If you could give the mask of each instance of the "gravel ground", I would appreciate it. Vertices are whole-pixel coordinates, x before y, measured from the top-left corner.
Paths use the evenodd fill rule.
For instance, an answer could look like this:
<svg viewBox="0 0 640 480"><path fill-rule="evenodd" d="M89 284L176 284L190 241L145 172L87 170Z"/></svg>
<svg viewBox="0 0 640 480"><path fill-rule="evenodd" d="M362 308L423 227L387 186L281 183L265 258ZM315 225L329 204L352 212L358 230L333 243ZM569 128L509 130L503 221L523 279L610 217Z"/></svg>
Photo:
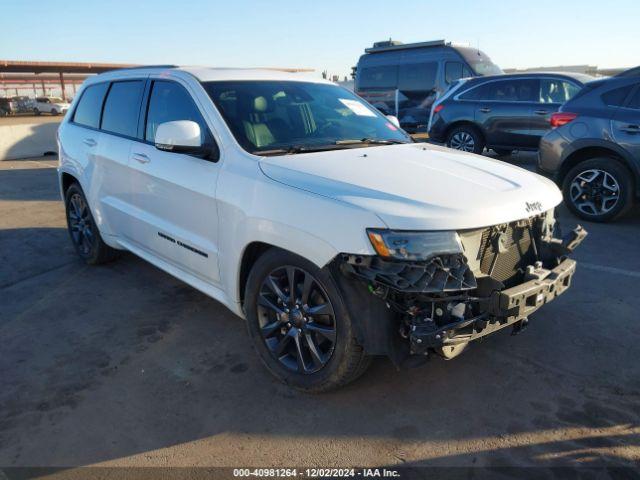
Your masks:
<svg viewBox="0 0 640 480"><path fill-rule="evenodd" d="M0 163L0 466L367 466L392 465L471 466L567 466L584 465L637 466L640 459L640 246L640 213L636 210L619 222L607 225L585 224L590 234L575 256L579 264L572 289L536 314L526 332L513 338L505 331L485 339L451 362L436 359L417 369L397 372L387 359L377 359L363 379L337 392L315 396L296 393L272 379L261 366L248 340L244 324L218 303L129 254L104 267L86 267L75 256L64 226L64 212L56 186L55 161L48 158ZM517 155L509 160L530 167L531 156ZM572 227L577 221L561 208L561 222Z"/></svg>

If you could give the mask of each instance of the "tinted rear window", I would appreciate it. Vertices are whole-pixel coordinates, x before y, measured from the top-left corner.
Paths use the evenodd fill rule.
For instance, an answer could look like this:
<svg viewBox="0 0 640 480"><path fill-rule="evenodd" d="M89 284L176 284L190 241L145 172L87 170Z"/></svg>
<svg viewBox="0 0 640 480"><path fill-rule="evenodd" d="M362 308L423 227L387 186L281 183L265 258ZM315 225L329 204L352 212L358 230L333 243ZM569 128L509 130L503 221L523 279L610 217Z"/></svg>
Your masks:
<svg viewBox="0 0 640 480"><path fill-rule="evenodd" d="M144 88L144 81L123 81L113 83L109 91L105 104L101 128L106 131L132 137L137 136L138 117L141 99Z"/></svg>
<svg viewBox="0 0 640 480"><path fill-rule="evenodd" d="M539 82L533 79L512 79L510 80L492 81L479 86L472 90L460 96L460 98L467 100L499 101L504 102L524 102L537 101Z"/></svg>
<svg viewBox="0 0 640 480"><path fill-rule="evenodd" d="M101 110L104 97L108 87L108 83L102 83L87 87L84 91L74 114L73 121L78 124L89 127L95 128L99 128Z"/></svg>
<svg viewBox="0 0 640 480"><path fill-rule="evenodd" d="M624 105L626 99L631 92L635 85L628 85L628 86L617 88L609 91L602 94L601 98L606 105L611 106L618 107Z"/></svg>
<svg viewBox="0 0 640 480"><path fill-rule="evenodd" d="M640 88L638 88L632 98L628 105L628 108L636 109L640 109Z"/></svg>

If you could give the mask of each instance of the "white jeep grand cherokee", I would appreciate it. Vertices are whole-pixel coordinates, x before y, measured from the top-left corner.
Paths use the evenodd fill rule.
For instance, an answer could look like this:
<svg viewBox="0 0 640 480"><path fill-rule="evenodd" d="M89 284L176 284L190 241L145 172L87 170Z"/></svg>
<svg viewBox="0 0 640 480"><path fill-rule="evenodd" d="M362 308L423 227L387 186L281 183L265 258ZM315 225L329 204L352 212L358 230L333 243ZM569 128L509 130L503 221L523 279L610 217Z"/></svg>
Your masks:
<svg viewBox="0 0 640 480"><path fill-rule="evenodd" d="M217 300L247 321L249 333L264 364L276 377L294 387L316 392L344 385L364 373L372 355L388 355L397 366L414 364L436 353L448 359L460 353L469 342L511 325L516 332L528 323L527 316L568 288L576 265L567 256L586 234L580 226L559 240L552 210L563 198L554 184L545 178L499 161L415 142L394 124L354 94L329 82L276 71L163 67L117 70L87 80L59 129L59 181L66 208L69 233L79 255L90 265L112 260L117 250L128 250Z"/></svg>

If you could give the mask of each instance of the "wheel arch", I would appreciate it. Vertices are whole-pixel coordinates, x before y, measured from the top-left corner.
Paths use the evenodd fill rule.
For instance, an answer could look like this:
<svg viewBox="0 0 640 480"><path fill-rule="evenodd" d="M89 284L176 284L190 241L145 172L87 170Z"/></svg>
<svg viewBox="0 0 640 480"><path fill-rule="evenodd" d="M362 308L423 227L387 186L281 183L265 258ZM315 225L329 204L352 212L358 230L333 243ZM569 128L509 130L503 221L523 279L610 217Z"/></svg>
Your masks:
<svg viewBox="0 0 640 480"><path fill-rule="evenodd" d="M482 129L476 123L471 120L458 120L448 125L445 131L444 135L445 143L451 131L452 131L456 128L464 126L468 126L477 132L481 137L483 142L486 144L486 136Z"/></svg>
<svg viewBox="0 0 640 480"><path fill-rule="evenodd" d="M609 144L597 144L580 146L567 153L558 172L557 179L557 183L562 186L569 171L581 162L594 158L601 157L606 157L616 161L626 169L630 173L635 196L638 196L639 175L640 174L638 165L627 157L626 153L620 151L620 146Z"/></svg>

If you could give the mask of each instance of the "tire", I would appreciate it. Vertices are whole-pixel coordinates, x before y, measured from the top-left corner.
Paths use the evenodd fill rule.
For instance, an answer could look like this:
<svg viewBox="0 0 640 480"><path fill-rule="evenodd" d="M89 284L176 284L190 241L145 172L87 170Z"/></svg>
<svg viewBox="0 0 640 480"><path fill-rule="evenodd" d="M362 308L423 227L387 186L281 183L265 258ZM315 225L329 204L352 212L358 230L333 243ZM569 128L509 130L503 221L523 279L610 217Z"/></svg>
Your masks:
<svg viewBox="0 0 640 480"><path fill-rule="evenodd" d="M249 334L260 358L270 373L282 382L301 391L318 393L336 389L353 381L365 372L371 360L356 341L351 318L339 291L328 269L321 269L302 257L279 249L274 248L264 253L256 262L249 275L246 286L244 304ZM296 293L293 297L300 302L291 301L290 287L292 283ZM309 282L308 294L305 299L304 286ZM290 281L292 271L294 282ZM283 347L278 354L278 347Z"/></svg>
<svg viewBox="0 0 640 480"><path fill-rule="evenodd" d="M58 109L53 108L54 109L51 109L50 113L52 114L50 115L56 116L60 113L56 110Z"/></svg>
<svg viewBox="0 0 640 480"><path fill-rule="evenodd" d="M72 242L79 256L89 265L94 265L106 263L113 260L117 257L119 252L105 244L96 225L84 193L78 183L72 183L65 193L65 206L68 230Z"/></svg>
<svg viewBox="0 0 640 480"><path fill-rule="evenodd" d="M492 148L493 151L499 156L508 156L512 154L513 152L513 150L509 149L500 149Z"/></svg>
<svg viewBox="0 0 640 480"><path fill-rule="evenodd" d="M472 126L468 125L462 125L451 130L447 135L445 143L447 147L471 153L480 154L484 151L485 142L480 132Z"/></svg>
<svg viewBox="0 0 640 480"><path fill-rule="evenodd" d="M38 108L34 108L33 111L34 115L35 115L39 116L41 113L39 109Z"/></svg>
<svg viewBox="0 0 640 480"><path fill-rule="evenodd" d="M631 208L633 200L633 186L630 172L614 158L600 157L583 161L571 169L564 178L563 185L563 193L566 205L572 213L585 220L596 222L607 222L615 219L623 215ZM607 200L606 197L615 197Z"/></svg>

